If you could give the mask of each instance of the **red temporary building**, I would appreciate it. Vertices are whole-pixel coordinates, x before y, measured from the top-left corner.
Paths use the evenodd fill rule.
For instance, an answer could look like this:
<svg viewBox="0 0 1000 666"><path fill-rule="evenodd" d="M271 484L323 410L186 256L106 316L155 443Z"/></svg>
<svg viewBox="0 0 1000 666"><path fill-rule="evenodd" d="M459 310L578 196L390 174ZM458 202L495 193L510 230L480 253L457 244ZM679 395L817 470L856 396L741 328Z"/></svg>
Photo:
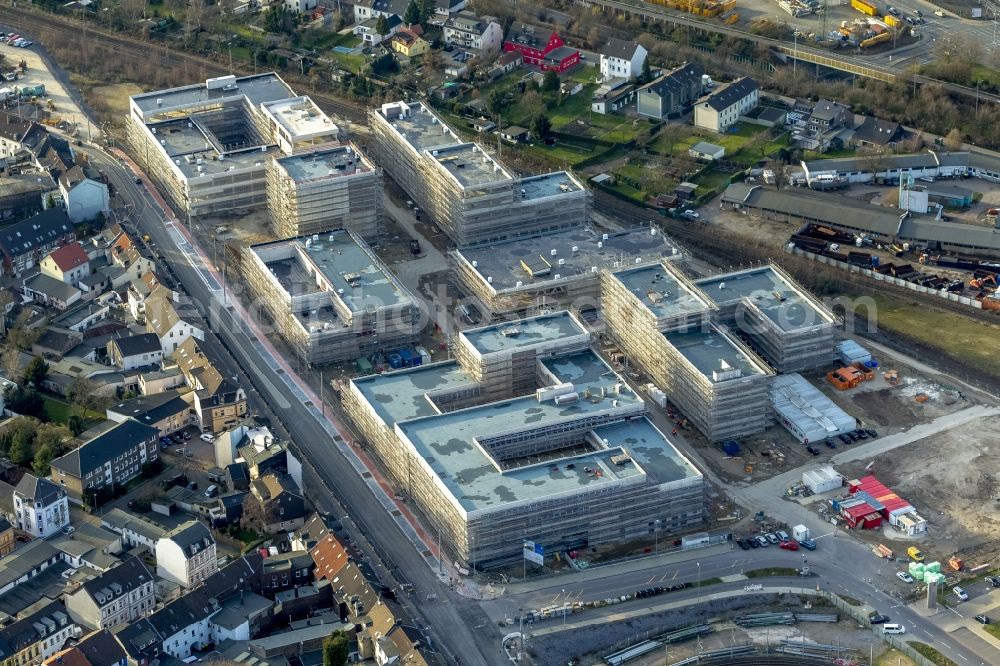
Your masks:
<svg viewBox="0 0 1000 666"><path fill-rule="evenodd" d="M864 499L877 510L888 521L891 515L900 513L915 512L911 505L881 483L873 476L867 476L857 480L849 481L849 492Z"/></svg>
<svg viewBox="0 0 1000 666"><path fill-rule="evenodd" d="M578 50L567 46L558 34L552 30L521 23L512 25L502 47L505 52L517 52L521 54L524 64L538 66L542 71L553 70L560 74L580 62L580 54Z"/></svg>
<svg viewBox="0 0 1000 666"><path fill-rule="evenodd" d="M878 511L866 502L861 503L842 509L842 515L845 519L849 527L861 529L875 529L881 526L882 517Z"/></svg>

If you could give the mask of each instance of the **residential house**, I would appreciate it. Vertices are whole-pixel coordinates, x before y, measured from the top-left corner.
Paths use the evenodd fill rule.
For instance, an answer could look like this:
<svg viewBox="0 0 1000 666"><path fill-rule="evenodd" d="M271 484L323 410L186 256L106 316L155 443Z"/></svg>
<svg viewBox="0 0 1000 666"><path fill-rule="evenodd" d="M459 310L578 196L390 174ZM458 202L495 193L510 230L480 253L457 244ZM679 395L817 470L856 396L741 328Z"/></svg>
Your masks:
<svg viewBox="0 0 1000 666"><path fill-rule="evenodd" d="M560 36L550 29L530 25L522 23L515 23L511 27L503 44L504 51L510 52L515 51L521 54L525 64L535 66L544 71L553 70L560 74L581 61L579 51L566 46Z"/></svg>
<svg viewBox="0 0 1000 666"><path fill-rule="evenodd" d="M447 17L466 8L468 4L468 0L435 0L435 14L441 17Z"/></svg>
<svg viewBox="0 0 1000 666"><path fill-rule="evenodd" d="M151 270L143 272L140 277L131 279L127 291L127 305L130 315L137 321L145 321L145 308L146 300L151 296L163 297L171 301L176 301L178 297L176 293L166 288L155 273Z"/></svg>
<svg viewBox="0 0 1000 666"><path fill-rule="evenodd" d="M509 73L522 66L523 62L523 57L519 51L511 51L502 53L497 60L495 65L491 68L488 74L492 81L504 75Z"/></svg>
<svg viewBox="0 0 1000 666"><path fill-rule="evenodd" d="M430 49L430 45L423 37L423 31L420 25L407 26L399 29L390 41L390 45L394 51L406 57L411 58L425 53Z"/></svg>
<svg viewBox="0 0 1000 666"><path fill-rule="evenodd" d="M0 222L7 224L35 215L42 211L49 196L57 191L56 183L49 174L33 173L9 173L0 176ZM1 165L4 158L0 158Z"/></svg>
<svg viewBox="0 0 1000 666"><path fill-rule="evenodd" d="M17 528L37 538L45 538L59 533L70 524L69 506L66 491L47 479L37 477L29 473L24 475L15 488L13 497L15 520Z"/></svg>
<svg viewBox="0 0 1000 666"><path fill-rule="evenodd" d="M725 148L711 143L700 141L695 144L688 150L689 156L699 160L714 161L722 159L725 154Z"/></svg>
<svg viewBox="0 0 1000 666"><path fill-rule="evenodd" d="M165 527L146 517L138 516L117 508L113 508L101 514L101 525L106 528L120 535L124 547L128 548L145 547L151 552L155 551L156 544L168 531Z"/></svg>
<svg viewBox="0 0 1000 666"><path fill-rule="evenodd" d="M297 483L301 484L301 476L294 473L298 463L287 449L287 445L282 442L276 441L268 429L262 428L248 430L246 436L238 446L237 450L238 456L246 464L251 480L256 479L270 472L281 473L292 473ZM294 461L292 465L288 463Z"/></svg>
<svg viewBox="0 0 1000 666"><path fill-rule="evenodd" d="M12 552L16 545L15 534L13 526L6 517L0 517L0 558L4 557Z"/></svg>
<svg viewBox="0 0 1000 666"><path fill-rule="evenodd" d="M402 26L402 19L397 14L393 14L386 17L386 33L382 34L378 32L378 17L369 18L358 24L353 29L353 34L358 37L368 46L374 46L395 35Z"/></svg>
<svg viewBox="0 0 1000 666"><path fill-rule="evenodd" d="M43 662L43 666L127 666L127 655L113 634L105 628L86 635L73 646L56 653Z"/></svg>
<svg viewBox="0 0 1000 666"><path fill-rule="evenodd" d="M16 550L16 556L0 560L0 595L4 595L13 589L43 574L55 566L55 571L59 571L65 566L60 553L48 540L37 539L22 546Z"/></svg>
<svg viewBox="0 0 1000 666"><path fill-rule="evenodd" d="M45 128L34 122L9 113L0 115L0 159L4 159L9 164L15 163L18 156L29 149L32 137L45 132Z"/></svg>
<svg viewBox="0 0 1000 666"><path fill-rule="evenodd" d="M76 287L81 279L91 274L90 259L79 242L72 242L56 249L49 253L41 262L40 267L41 273Z"/></svg>
<svg viewBox="0 0 1000 666"><path fill-rule="evenodd" d="M443 42L464 49L471 49L489 53L499 52L503 42L503 30L497 18L490 16L480 16L474 12L466 10L451 16L445 23L443 27Z"/></svg>
<svg viewBox="0 0 1000 666"><path fill-rule="evenodd" d="M11 276L33 267L50 251L60 246L75 241L74 226L64 210L57 208L50 208L30 218L3 228L0 232L0 254L2 254L2 271L4 276Z"/></svg>
<svg viewBox="0 0 1000 666"><path fill-rule="evenodd" d="M258 451L266 451L274 446L276 452L281 452L282 458L280 467L282 471L287 471L287 464L280 444L276 444L272 433L266 426L254 427L245 422L218 434L214 441L215 455L215 463L217 467L224 468L247 455L255 459ZM254 448L240 451L252 443L258 444Z"/></svg>
<svg viewBox="0 0 1000 666"><path fill-rule="evenodd" d="M394 16L401 19L409 3L409 0L357 0L353 3L354 17L355 24L360 24L370 19L375 19L381 16L385 16L389 18Z"/></svg>
<svg viewBox="0 0 1000 666"><path fill-rule="evenodd" d="M862 116L854 116L854 131L850 142L855 146L878 149L879 148L891 148L905 138L906 132L900 124L891 121L887 121L871 116Z"/></svg>
<svg viewBox="0 0 1000 666"><path fill-rule="evenodd" d="M284 7L288 10L296 14L305 14L317 8L317 0L284 0Z"/></svg>
<svg viewBox="0 0 1000 666"><path fill-rule="evenodd" d="M107 422L81 435L79 446L51 462L51 480L65 490L73 501L82 501L85 492L94 492L126 483L140 474L145 464L158 460L158 429L130 419L122 423Z"/></svg>
<svg viewBox="0 0 1000 666"><path fill-rule="evenodd" d="M622 78L629 80L636 78L641 73L648 53L644 47L636 42L612 38L600 49L600 70L603 80L607 81L614 78Z"/></svg>
<svg viewBox="0 0 1000 666"><path fill-rule="evenodd" d="M807 118L793 132L792 138L800 147L818 152L824 152L848 144L853 134L853 126L854 116L850 109L844 105L830 100L820 99L812 107Z"/></svg>
<svg viewBox="0 0 1000 666"><path fill-rule="evenodd" d="M613 78L599 86L594 93L591 104L591 111L601 114L613 113L624 109L635 101L636 93L636 86L630 83L624 78Z"/></svg>
<svg viewBox="0 0 1000 666"><path fill-rule="evenodd" d="M120 423L132 418L139 422L156 428L160 437L169 435L185 428L190 424L191 405L176 391L171 391L148 396L141 396L120 402L106 409L106 417L110 420Z"/></svg>
<svg viewBox="0 0 1000 666"><path fill-rule="evenodd" d="M351 558L344 545L334 534L328 532L309 552L315 563L314 576L316 580L327 580L331 582L336 581L341 571L351 562Z"/></svg>
<svg viewBox="0 0 1000 666"><path fill-rule="evenodd" d="M315 564L308 552L301 550L294 550L264 558L262 576L262 584L266 594L272 596L276 593L311 583L313 579Z"/></svg>
<svg viewBox="0 0 1000 666"><path fill-rule="evenodd" d="M306 513L305 500L299 487L289 475L270 472L254 480L251 484L251 492L261 506L265 530L271 533L286 532L304 525Z"/></svg>
<svg viewBox="0 0 1000 666"><path fill-rule="evenodd" d="M24 280L22 288L23 293L35 303L60 310L65 310L82 300L82 292L78 288L42 273L38 273Z"/></svg>
<svg viewBox="0 0 1000 666"><path fill-rule="evenodd" d="M115 338L107 343L107 350L108 356L114 366L121 370L126 371L141 367L159 364L163 358L163 353L160 339L155 333L145 333L121 338Z"/></svg>
<svg viewBox="0 0 1000 666"><path fill-rule="evenodd" d="M119 564L98 576L71 586L64 595L67 610L73 619L84 626L94 629L109 629L123 623L132 622L152 611L155 604L155 576L138 557L129 556Z"/></svg>
<svg viewBox="0 0 1000 666"><path fill-rule="evenodd" d="M386 602L379 601L366 613L366 617L362 625L363 629L357 634L359 654L363 659L373 659L376 664L384 665L393 664L405 664L417 666L427 666L429 662L420 651L424 644L424 633L416 627L404 625Z"/></svg>
<svg viewBox="0 0 1000 666"><path fill-rule="evenodd" d="M33 612L3 627L0 631L0 651L5 666L24 666L44 661L62 649L67 640L80 636L80 628L70 619L61 601L53 601L43 605Z"/></svg>
<svg viewBox="0 0 1000 666"><path fill-rule="evenodd" d="M705 100L696 104L694 114L694 126L715 132L723 133L738 122L740 116L744 115L757 106L760 86L750 77L743 77L713 91Z"/></svg>
<svg viewBox="0 0 1000 666"><path fill-rule="evenodd" d="M154 333L159 337L164 356L171 357L181 344L190 338L198 340L204 340L204 332L198 320L191 316L179 314L174 302L164 292L158 291L154 294L150 294L145 300L144 309L147 332Z"/></svg>
<svg viewBox="0 0 1000 666"><path fill-rule="evenodd" d="M527 143L530 139L530 131L526 128L514 125L507 127L501 130L501 138L512 143Z"/></svg>
<svg viewBox="0 0 1000 666"><path fill-rule="evenodd" d="M58 178L59 188L64 206L71 221L75 223L79 223L96 219L99 215L107 214L110 208L110 202L108 185L103 181L98 171L92 167L75 164L60 174Z"/></svg>
<svg viewBox="0 0 1000 666"><path fill-rule="evenodd" d="M117 556L121 554L123 547L120 535L101 527L84 522L80 524L69 534L60 534L48 540L61 554L62 560L72 568L85 568L89 577L96 572L106 572L122 562Z"/></svg>
<svg viewBox="0 0 1000 666"><path fill-rule="evenodd" d="M185 381L183 374L177 366L174 365L164 369L144 372L139 375L139 394L146 396L155 395L167 391L176 389L183 386Z"/></svg>
<svg viewBox="0 0 1000 666"><path fill-rule="evenodd" d="M699 63L686 63L671 71L661 75L651 82L639 88L637 95L637 111L639 115L661 120L682 115L696 101L701 97L704 91L704 70Z"/></svg>
<svg viewBox="0 0 1000 666"><path fill-rule="evenodd" d="M170 531L157 541L155 551L158 576L177 583L189 589L213 575L219 570L216 541L204 524L197 521L189 521Z"/></svg>
<svg viewBox="0 0 1000 666"><path fill-rule="evenodd" d="M231 379L222 375L205 355L194 337L190 337L180 345L174 358L185 377L186 381L194 390L190 396L200 429L204 432L219 433L240 423L247 413L247 402L245 390Z"/></svg>

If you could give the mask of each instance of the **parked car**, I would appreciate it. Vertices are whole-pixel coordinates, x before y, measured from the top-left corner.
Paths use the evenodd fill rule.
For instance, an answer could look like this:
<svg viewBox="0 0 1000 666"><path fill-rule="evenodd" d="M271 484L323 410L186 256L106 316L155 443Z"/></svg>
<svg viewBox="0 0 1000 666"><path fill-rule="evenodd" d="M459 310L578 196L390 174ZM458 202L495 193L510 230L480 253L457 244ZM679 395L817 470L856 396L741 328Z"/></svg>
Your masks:
<svg viewBox="0 0 1000 666"><path fill-rule="evenodd" d="M215 497L218 493L218 485L210 485L204 492L204 496L207 498L211 498Z"/></svg>
<svg viewBox="0 0 1000 666"><path fill-rule="evenodd" d="M900 10L895 7L891 5L887 7L887 11L891 14L895 16L901 15L900 14Z"/></svg>
<svg viewBox="0 0 1000 666"><path fill-rule="evenodd" d="M142 181L140 177L138 176L133 176L133 180L135 184L140 185L142 184Z"/></svg>
<svg viewBox="0 0 1000 666"><path fill-rule="evenodd" d="M848 436L852 442L857 442L860 438L860 437L857 432L858 431L853 431L849 433L848 432Z"/></svg>
<svg viewBox="0 0 1000 666"><path fill-rule="evenodd" d="M738 540L737 538L737 543L740 547L742 550L746 550L750 549L750 547L744 538L739 538Z"/></svg>
<svg viewBox="0 0 1000 666"><path fill-rule="evenodd" d="M994 576L986 576L985 581L989 583L992 587L996 588L1000 587L1000 577Z"/></svg>
<svg viewBox="0 0 1000 666"><path fill-rule="evenodd" d="M868 434L866 430L864 429L860 429L856 431L858 436L861 440L865 440L868 439Z"/></svg>
<svg viewBox="0 0 1000 666"><path fill-rule="evenodd" d="M680 215L683 217L690 220L695 220L699 219L700 215L699 213L691 209L687 209Z"/></svg>
<svg viewBox="0 0 1000 666"><path fill-rule="evenodd" d="M185 440L184 439L180 434L175 434L171 436L171 438L175 443L179 444L183 444Z"/></svg>
<svg viewBox="0 0 1000 666"><path fill-rule="evenodd" d="M787 541L791 538L786 531L780 530L776 530L775 535L782 541Z"/></svg>
<svg viewBox="0 0 1000 666"><path fill-rule="evenodd" d="M747 542L752 549L755 549L760 547L760 545L756 538L750 537L751 538L747 538Z"/></svg>
<svg viewBox="0 0 1000 666"><path fill-rule="evenodd" d="M913 12L916 17L923 17L922 11L918 9L915 9Z"/></svg>
<svg viewBox="0 0 1000 666"><path fill-rule="evenodd" d="M889 621L889 617L878 613L874 613L869 616L869 620L870 624L884 624Z"/></svg>
<svg viewBox="0 0 1000 666"><path fill-rule="evenodd" d="M780 548L783 549L793 551L799 551L799 543L795 541L791 540L787 540L780 543Z"/></svg>
<svg viewBox="0 0 1000 666"><path fill-rule="evenodd" d="M851 439L847 434L841 434L837 437L845 444L850 444L852 440Z"/></svg>
<svg viewBox="0 0 1000 666"><path fill-rule="evenodd" d="M956 597L961 601L966 601L970 598L968 594L961 586L955 586L952 590Z"/></svg>
<svg viewBox="0 0 1000 666"><path fill-rule="evenodd" d="M770 544L777 544L781 542L776 535L772 533L767 533L763 535Z"/></svg>
<svg viewBox="0 0 1000 666"><path fill-rule="evenodd" d="M882 634L905 634L905 626L898 624L882 624Z"/></svg>
<svg viewBox="0 0 1000 666"><path fill-rule="evenodd" d="M896 572L896 577L903 582L909 584L914 582L914 578L907 572L903 571Z"/></svg>
<svg viewBox="0 0 1000 666"><path fill-rule="evenodd" d="M877 437L878 437L878 432L875 430L870 428L866 428L865 431L867 434L869 438L873 439Z"/></svg>
<svg viewBox="0 0 1000 666"><path fill-rule="evenodd" d="M769 540L763 536L757 536L754 541L761 547L766 547L770 544Z"/></svg>
<svg viewBox="0 0 1000 666"><path fill-rule="evenodd" d="M814 456L820 455L820 451L812 445L808 445L806 448L808 452Z"/></svg>
<svg viewBox="0 0 1000 666"><path fill-rule="evenodd" d="M62 530L63 533L67 535L71 535L75 532L75 528L71 525L66 525Z"/></svg>
<svg viewBox="0 0 1000 666"><path fill-rule="evenodd" d="M987 615L983 614L978 614L980 615L976 615L974 619L984 625L988 625L991 624L991 619Z"/></svg>
<svg viewBox="0 0 1000 666"><path fill-rule="evenodd" d="M806 539L799 542L799 545L804 548L811 551L816 549L816 542L812 539Z"/></svg>
<svg viewBox="0 0 1000 666"><path fill-rule="evenodd" d="M823 442L827 445L826 446L832 449L836 449L837 447L836 443L832 440L828 439Z"/></svg>
<svg viewBox="0 0 1000 666"><path fill-rule="evenodd" d="M210 433L204 433L199 436L201 440L209 443L213 443L215 438L213 437L215 436Z"/></svg>
<svg viewBox="0 0 1000 666"><path fill-rule="evenodd" d="M940 9L936 9L934 12L935 16L941 17L945 17L944 11Z"/></svg>
<svg viewBox="0 0 1000 666"><path fill-rule="evenodd" d="M182 434L183 439L186 441L191 439L191 435L188 431L184 431Z"/></svg>

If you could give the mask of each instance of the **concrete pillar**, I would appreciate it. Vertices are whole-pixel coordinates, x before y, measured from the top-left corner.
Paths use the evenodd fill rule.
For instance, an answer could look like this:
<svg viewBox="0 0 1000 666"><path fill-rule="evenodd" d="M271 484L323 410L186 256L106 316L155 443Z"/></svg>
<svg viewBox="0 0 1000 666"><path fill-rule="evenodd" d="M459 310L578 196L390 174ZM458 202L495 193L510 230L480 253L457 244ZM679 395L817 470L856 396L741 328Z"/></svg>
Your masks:
<svg viewBox="0 0 1000 666"><path fill-rule="evenodd" d="M927 583L927 594L926 605L927 609L932 610L937 608L937 583Z"/></svg>

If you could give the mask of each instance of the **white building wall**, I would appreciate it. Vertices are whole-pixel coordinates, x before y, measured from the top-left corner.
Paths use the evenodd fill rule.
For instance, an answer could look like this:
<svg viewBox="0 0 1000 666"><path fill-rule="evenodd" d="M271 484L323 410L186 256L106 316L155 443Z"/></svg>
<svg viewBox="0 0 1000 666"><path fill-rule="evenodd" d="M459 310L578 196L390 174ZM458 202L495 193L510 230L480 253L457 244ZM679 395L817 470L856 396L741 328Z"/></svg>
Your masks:
<svg viewBox="0 0 1000 666"><path fill-rule="evenodd" d="M37 538L45 538L57 533L70 524L70 518L68 506L68 499L64 494L55 502L47 506L43 506L37 502L32 502L15 492L13 496L15 517L18 528L33 535Z"/></svg>
<svg viewBox="0 0 1000 666"><path fill-rule="evenodd" d="M109 194L107 185L90 179L84 179L76 184L73 188L67 191L63 190L63 194L67 215L74 224L93 219L102 213L107 213L109 209Z"/></svg>

